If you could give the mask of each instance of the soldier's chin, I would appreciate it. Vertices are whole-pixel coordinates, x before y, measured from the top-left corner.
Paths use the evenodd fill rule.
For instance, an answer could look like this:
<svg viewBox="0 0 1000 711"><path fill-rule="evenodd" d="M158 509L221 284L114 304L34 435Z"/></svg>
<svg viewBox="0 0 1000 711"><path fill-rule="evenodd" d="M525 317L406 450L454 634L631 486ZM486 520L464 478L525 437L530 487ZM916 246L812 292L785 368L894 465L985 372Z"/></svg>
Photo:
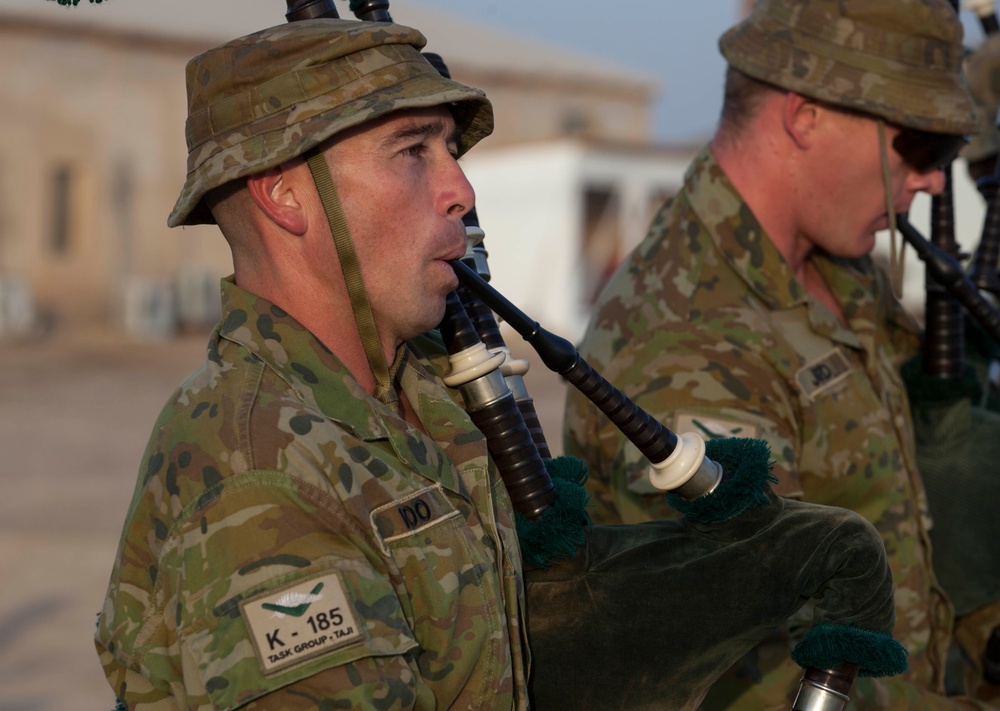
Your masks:
<svg viewBox="0 0 1000 711"><path fill-rule="evenodd" d="M870 231L851 238L845 235L840 241L830 246L827 251L832 256L845 259L856 259L864 257L871 253L874 249L876 241L875 232Z"/></svg>
<svg viewBox="0 0 1000 711"><path fill-rule="evenodd" d="M873 252L876 244L876 237L874 232L871 232L863 236L861 240L859 240L853 253L848 253L841 256L854 259L864 257Z"/></svg>
<svg viewBox="0 0 1000 711"><path fill-rule="evenodd" d="M445 315L445 297L441 297L437 304L435 309L427 309L426 318L421 318L421 323L418 330L407 336L407 338L414 337L432 330L439 327Z"/></svg>

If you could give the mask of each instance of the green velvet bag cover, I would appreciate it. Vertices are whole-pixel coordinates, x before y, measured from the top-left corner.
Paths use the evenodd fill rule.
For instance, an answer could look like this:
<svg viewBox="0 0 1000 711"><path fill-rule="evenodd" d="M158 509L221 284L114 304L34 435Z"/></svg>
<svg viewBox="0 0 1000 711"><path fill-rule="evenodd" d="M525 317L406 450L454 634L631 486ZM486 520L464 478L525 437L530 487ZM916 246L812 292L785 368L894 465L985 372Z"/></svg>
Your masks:
<svg viewBox="0 0 1000 711"><path fill-rule="evenodd" d="M1000 499L1000 413L973 404L978 398L959 385L920 377L911 371L907 375L916 440L917 463L925 488L933 525L930 530L935 573L960 616L970 613L1000 598L1000 517L996 514Z"/></svg>
<svg viewBox="0 0 1000 711"><path fill-rule="evenodd" d="M863 675L888 675L905 670L905 651L889 636L894 620L892 581L880 536L868 522L853 512L780 499L769 490L766 459L755 489L724 464L728 476L714 496L732 495L738 515L730 518L709 506L686 512L683 519L632 525L591 526L574 556L526 572L528 631L532 657L530 685L534 709L695 709L714 679L811 598L816 601L817 638L803 640L801 664L815 660L859 663ZM748 494L755 500L750 508L740 504Z"/></svg>

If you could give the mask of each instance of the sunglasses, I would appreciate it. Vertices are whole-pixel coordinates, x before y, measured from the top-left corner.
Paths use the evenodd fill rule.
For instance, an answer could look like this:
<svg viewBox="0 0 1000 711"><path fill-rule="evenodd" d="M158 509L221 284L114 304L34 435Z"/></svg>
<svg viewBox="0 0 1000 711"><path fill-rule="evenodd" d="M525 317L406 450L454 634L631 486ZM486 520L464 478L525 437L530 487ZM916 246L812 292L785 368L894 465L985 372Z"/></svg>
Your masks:
<svg viewBox="0 0 1000 711"><path fill-rule="evenodd" d="M968 141L967 137L924 131L902 127L892 142L893 147L906 163L919 172L924 173L945 168L955 159Z"/></svg>

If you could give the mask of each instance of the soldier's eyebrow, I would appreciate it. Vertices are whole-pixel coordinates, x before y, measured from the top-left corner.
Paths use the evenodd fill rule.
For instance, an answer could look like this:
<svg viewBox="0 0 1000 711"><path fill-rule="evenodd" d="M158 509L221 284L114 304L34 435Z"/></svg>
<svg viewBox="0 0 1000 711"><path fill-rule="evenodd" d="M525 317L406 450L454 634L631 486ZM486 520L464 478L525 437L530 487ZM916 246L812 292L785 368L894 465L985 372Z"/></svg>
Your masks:
<svg viewBox="0 0 1000 711"><path fill-rule="evenodd" d="M444 136L449 143L457 143L458 135L457 128L453 129L448 136L448 123L442 119L432 119L427 121L404 126L390 134L383 142L386 146L416 138L424 139L432 137Z"/></svg>

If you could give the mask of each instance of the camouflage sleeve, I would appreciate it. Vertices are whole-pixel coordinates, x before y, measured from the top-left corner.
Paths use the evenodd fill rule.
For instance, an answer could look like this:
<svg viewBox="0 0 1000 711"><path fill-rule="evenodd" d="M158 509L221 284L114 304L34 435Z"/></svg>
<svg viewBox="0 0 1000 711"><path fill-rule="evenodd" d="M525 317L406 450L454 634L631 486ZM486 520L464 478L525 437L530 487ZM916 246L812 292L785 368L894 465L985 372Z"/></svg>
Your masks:
<svg viewBox="0 0 1000 711"><path fill-rule="evenodd" d="M679 330L663 326L643 335L635 332L613 357L611 366L604 366L600 352L612 334L601 328L591 331L585 344L589 361L630 398L675 433L696 432L707 439L723 437L750 437L762 439L770 446L778 493L787 496L801 496L797 473L799 431L797 401L764 358L753 350L709 329ZM592 404L576 392L570 392L566 403L564 451L587 462L590 474L588 485L596 506L595 520L633 522L676 516L663 497L648 483L648 462Z"/></svg>
<svg viewBox="0 0 1000 711"><path fill-rule="evenodd" d="M125 542L117 606L104 612L97 642L107 677L131 708L158 710L174 709L177 696L185 708L237 708L298 709L330 704L346 708L399 709L421 708L430 694L410 653L417 645L402 601L392 584L401 578L391 561L366 544L364 534L330 494L276 471L250 471L225 481L183 512L173 530L153 529L165 539L156 560L143 560L147 546ZM159 689L146 679L175 679ZM129 658L121 658L123 648L133 650Z"/></svg>
<svg viewBox="0 0 1000 711"><path fill-rule="evenodd" d="M719 275L725 271L716 253L697 238L661 237L655 223L649 236L618 271L603 293L580 347L581 355L599 372L645 410L677 434L694 431L708 438L735 436L761 438L770 446L780 495L800 496L798 471L801 414L798 399L780 373L782 353L775 339L769 309L742 292L739 280L722 280ZM590 472L589 486L597 508L595 519L614 521L613 510L627 522L675 515L647 481L647 464L636 448L624 440L614 427L576 392L569 393L564 423L564 451L587 461ZM669 210L660 219L670 218Z"/></svg>

